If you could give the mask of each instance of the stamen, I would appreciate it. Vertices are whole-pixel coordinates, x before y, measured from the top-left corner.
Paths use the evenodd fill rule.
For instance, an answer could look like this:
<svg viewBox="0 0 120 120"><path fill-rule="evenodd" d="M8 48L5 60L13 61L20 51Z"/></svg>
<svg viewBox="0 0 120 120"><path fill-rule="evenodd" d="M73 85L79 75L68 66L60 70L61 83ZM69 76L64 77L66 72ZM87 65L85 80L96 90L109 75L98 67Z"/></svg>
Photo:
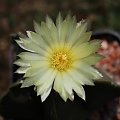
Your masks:
<svg viewBox="0 0 120 120"><path fill-rule="evenodd" d="M51 67L58 70L58 71L62 71L61 72L66 70L71 66L72 60L72 59L69 53L64 51L59 50L59 51L53 53L53 54L50 60L51 62Z"/></svg>

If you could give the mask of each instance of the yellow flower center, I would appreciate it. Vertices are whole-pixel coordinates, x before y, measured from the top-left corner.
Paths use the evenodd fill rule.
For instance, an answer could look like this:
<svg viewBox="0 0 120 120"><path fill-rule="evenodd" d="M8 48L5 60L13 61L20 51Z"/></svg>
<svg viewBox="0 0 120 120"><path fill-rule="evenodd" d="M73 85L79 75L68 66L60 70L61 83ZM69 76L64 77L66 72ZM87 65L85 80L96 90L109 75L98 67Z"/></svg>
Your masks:
<svg viewBox="0 0 120 120"><path fill-rule="evenodd" d="M65 71L69 68L70 68L72 61L70 54L67 52L59 50L59 51L53 53L52 57L51 58L51 64L52 68L56 69L61 72L64 71Z"/></svg>

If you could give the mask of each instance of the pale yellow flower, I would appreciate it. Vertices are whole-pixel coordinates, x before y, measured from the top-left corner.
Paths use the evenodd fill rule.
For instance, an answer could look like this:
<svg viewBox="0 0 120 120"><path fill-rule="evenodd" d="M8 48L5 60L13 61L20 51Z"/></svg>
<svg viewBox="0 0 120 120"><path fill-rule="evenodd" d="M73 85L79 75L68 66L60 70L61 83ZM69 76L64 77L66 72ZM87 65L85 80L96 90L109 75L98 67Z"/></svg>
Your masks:
<svg viewBox="0 0 120 120"><path fill-rule="evenodd" d="M18 55L20 57L16 62L15 60L15 64L19 65L21 67L15 72L22 74L24 74L24 79L22 85L22 87L28 87L34 85L37 92L37 95L41 95L41 100L43 101L47 98L50 93L52 88L57 92L59 93L59 94L63 99L65 101L69 98L70 100L74 100L74 92L76 92L78 96L85 100L85 92L83 86L86 85L94 85L93 79L98 79L102 76L101 75L95 68L91 67L102 58L100 55L96 54L96 52L100 47L100 42L99 40L89 41L91 36L91 32L87 32L87 22L83 21L78 22L77 24L75 17L71 17L69 14L63 21L63 19L60 14L59 14L56 20L56 24L48 17L46 18L46 22L41 22L41 24L35 23L34 28L35 28L35 32L27 31L27 33L28 37L24 38L19 38L21 39L16 41L19 45L22 48L26 50L26 52L23 52Z"/></svg>

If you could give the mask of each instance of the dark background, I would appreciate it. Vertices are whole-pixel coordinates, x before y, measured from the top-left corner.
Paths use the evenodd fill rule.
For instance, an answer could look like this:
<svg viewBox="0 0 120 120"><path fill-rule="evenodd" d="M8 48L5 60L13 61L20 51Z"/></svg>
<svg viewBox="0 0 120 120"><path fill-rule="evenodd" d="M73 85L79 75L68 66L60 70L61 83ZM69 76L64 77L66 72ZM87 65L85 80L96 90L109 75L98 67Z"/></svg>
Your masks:
<svg viewBox="0 0 120 120"><path fill-rule="evenodd" d="M69 12L70 12L77 17L77 20L81 20L83 18L87 18L90 20L91 24L91 29L94 31L101 29L110 29L115 30L119 32L120 30L120 0L0 0L0 95L2 95L8 88L12 81L12 62L14 58L14 56L13 47L11 43L11 34L20 32L24 32L27 30L33 30L33 21L34 19L39 20L37 19L42 20L44 19L46 15L48 15L55 19L57 14L60 12L64 15L65 15Z"/></svg>

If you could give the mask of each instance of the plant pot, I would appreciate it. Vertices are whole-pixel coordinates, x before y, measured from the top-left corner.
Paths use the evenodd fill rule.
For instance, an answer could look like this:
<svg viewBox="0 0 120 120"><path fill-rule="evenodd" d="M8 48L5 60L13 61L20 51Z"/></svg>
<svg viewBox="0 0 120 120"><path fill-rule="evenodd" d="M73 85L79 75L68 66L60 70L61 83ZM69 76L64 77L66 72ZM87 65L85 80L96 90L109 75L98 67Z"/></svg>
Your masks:
<svg viewBox="0 0 120 120"><path fill-rule="evenodd" d="M102 30L98 30L94 31L91 37L91 39L105 39L109 41L107 42L111 42L116 41L120 44L120 34L118 32L108 29L104 29Z"/></svg>

